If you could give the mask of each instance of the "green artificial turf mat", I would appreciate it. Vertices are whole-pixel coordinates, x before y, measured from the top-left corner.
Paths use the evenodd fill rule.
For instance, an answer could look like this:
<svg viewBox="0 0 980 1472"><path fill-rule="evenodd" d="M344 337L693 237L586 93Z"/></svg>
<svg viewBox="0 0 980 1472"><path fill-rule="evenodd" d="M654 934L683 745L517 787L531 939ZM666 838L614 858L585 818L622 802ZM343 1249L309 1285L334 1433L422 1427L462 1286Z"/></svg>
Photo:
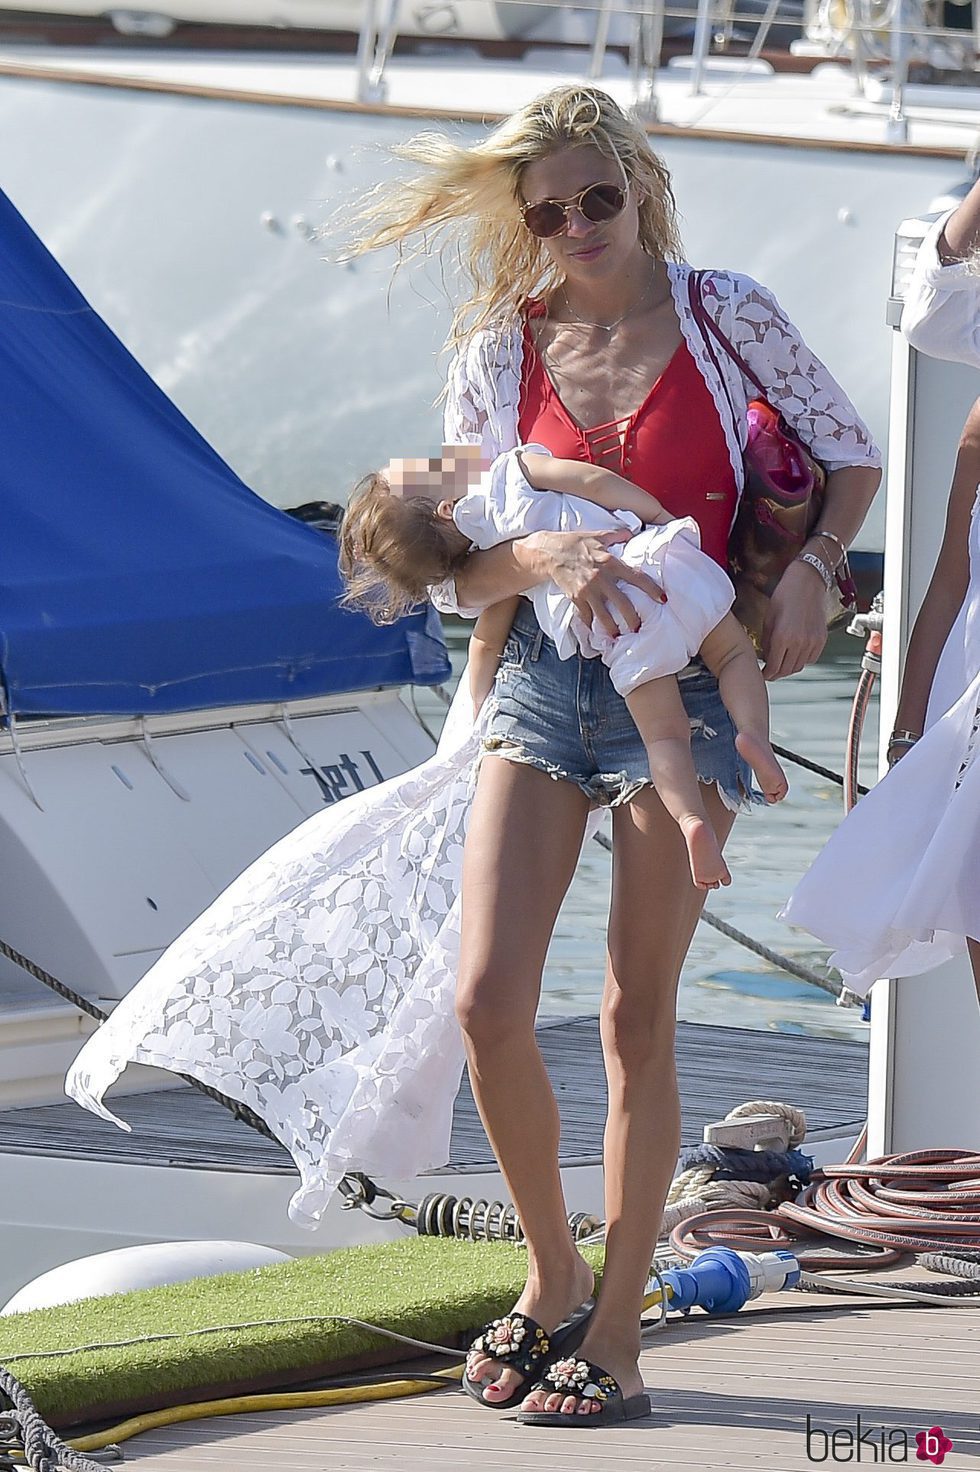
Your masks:
<svg viewBox="0 0 980 1472"><path fill-rule="evenodd" d="M244 1271L0 1317L0 1360L26 1387L43 1415L57 1426L201 1399L201 1389L293 1382L384 1348L386 1342L370 1331L337 1322L285 1323L286 1319L341 1312L425 1340L446 1343L511 1307L525 1283L526 1250L511 1245L413 1237L397 1242L351 1248ZM275 1321L263 1326L190 1336L190 1330L261 1320ZM102 1349L81 1347L166 1334L180 1337ZM44 1352L77 1348L77 1353L44 1359ZM585 1253L598 1269L601 1248Z"/></svg>

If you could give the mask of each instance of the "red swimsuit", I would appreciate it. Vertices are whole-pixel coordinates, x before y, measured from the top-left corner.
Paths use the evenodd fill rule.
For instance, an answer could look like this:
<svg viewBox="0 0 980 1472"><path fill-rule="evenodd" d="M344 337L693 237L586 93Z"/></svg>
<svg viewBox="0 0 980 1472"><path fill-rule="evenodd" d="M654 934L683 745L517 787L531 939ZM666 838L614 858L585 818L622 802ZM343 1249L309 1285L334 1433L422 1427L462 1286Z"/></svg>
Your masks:
<svg viewBox="0 0 980 1472"><path fill-rule="evenodd" d="M625 418L583 430L565 408L544 368L529 327L525 321L522 382L518 426L521 443L541 443L557 457L585 461L610 468L658 498L673 516L691 516L700 527L703 551L727 570L727 543L737 500L735 478L722 426L712 395L683 341L637 410ZM543 310L532 307L531 316Z"/></svg>

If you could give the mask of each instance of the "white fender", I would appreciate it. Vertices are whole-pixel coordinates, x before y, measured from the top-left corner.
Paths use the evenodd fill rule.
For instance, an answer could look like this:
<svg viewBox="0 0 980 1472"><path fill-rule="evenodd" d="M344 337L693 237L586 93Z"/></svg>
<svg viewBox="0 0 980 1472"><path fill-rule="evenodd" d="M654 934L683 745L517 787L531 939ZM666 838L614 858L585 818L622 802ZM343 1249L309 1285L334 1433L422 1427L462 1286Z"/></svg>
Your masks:
<svg viewBox="0 0 980 1472"><path fill-rule="evenodd" d="M288 1253L253 1243L215 1240L153 1243L127 1247L93 1255L63 1264L44 1273L17 1291L0 1311L0 1315L26 1312L76 1301L254 1268L291 1260Z"/></svg>

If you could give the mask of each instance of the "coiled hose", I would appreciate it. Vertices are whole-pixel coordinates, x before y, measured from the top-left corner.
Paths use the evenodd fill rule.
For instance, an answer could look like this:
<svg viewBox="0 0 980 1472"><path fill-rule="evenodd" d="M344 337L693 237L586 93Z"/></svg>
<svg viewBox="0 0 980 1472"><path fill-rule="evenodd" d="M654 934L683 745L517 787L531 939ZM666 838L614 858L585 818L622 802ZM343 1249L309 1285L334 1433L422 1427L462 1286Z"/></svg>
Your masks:
<svg viewBox="0 0 980 1472"><path fill-rule="evenodd" d="M818 1235L853 1242L864 1250L835 1258L832 1266L861 1268L890 1266L909 1253L944 1254L961 1265L957 1275L973 1277L972 1262L980 1260L980 1155L968 1150L920 1150L860 1162L866 1138L865 1130L843 1164L820 1169L796 1201L783 1202L772 1211L726 1210L702 1213L679 1224L671 1234L671 1246L686 1259L708 1246L721 1245L753 1251L782 1247L796 1252L798 1242ZM804 1250L797 1253L802 1267L810 1272L828 1265L825 1256ZM963 1274L964 1253L972 1271Z"/></svg>

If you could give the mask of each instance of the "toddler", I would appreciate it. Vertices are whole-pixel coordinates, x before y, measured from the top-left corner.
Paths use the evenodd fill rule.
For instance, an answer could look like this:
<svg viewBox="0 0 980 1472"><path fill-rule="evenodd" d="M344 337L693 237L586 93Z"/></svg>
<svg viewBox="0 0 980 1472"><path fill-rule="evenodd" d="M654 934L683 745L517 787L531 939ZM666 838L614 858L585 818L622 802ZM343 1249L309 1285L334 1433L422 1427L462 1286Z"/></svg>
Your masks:
<svg viewBox="0 0 980 1472"><path fill-rule="evenodd" d="M602 658L639 731L658 795L684 835L694 884L707 890L732 882L704 804L690 751L690 728L675 676L697 653L718 680L720 695L737 729L736 747L752 768L768 802L781 801L789 787L769 741L767 691L750 638L730 611L735 592L726 573L701 551L698 527L691 518L672 518L655 498L604 467L552 457L542 446L523 446L501 455L487 472L477 445L444 446L441 460L394 459L382 472L365 477L352 494L340 531L340 565L347 587L346 602L364 608L378 622L390 621L427 597L428 587L454 575L473 548L484 548L537 531L610 530L626 526L637 535L612 551L633 565L643 567L664 591L660 602L631 587L624 588L642 621L636 632L623 625L615 638L582 622L572 601L549 581L528 591L539 625L565 659L578 652ZM517 604L517 598L499 602L479 615L470 645L469 688L477 711L491 689Z"/></svg>

